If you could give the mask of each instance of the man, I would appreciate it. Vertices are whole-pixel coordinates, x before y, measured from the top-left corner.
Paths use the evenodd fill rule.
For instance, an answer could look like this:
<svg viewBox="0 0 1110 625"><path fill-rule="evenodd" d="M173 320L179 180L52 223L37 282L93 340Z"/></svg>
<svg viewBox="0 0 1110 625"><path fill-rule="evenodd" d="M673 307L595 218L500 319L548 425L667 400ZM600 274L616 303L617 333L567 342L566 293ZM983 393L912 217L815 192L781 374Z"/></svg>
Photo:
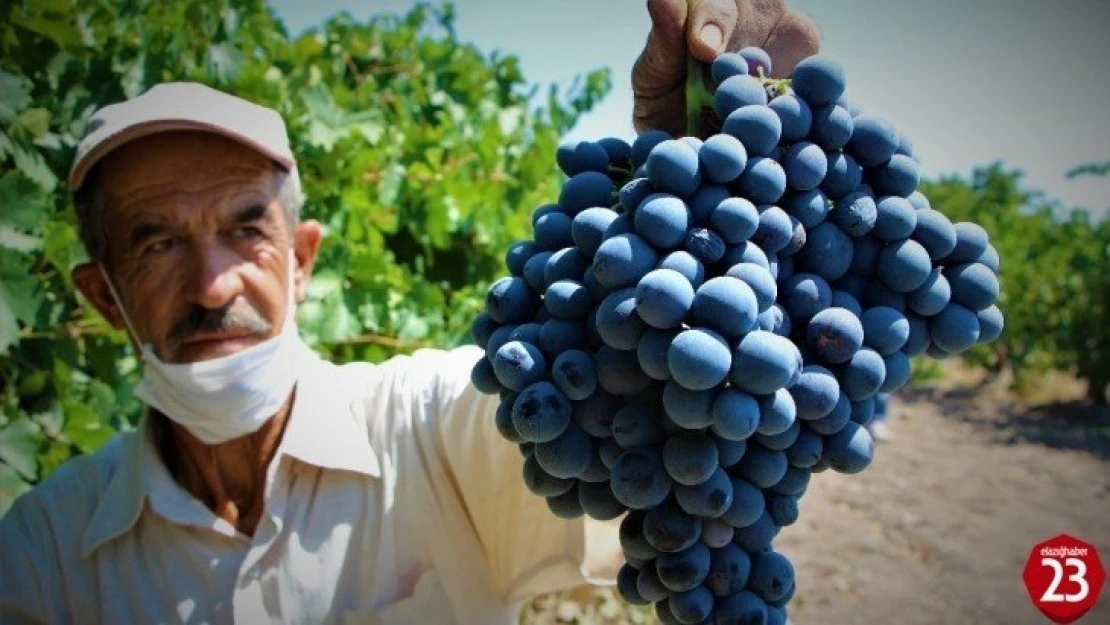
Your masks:
<svg viewBox="0 0 1110 625"><path fill-rule="evenodd" d="M319 359L299 338L294 320L296 302L302 300L320 244L320 224L298 219L301 200L296 166L283 123L277 113L197 84L161 84L135 99L99 110L78 150L69 179L90 263L74 268L73 279L87 300L116 327L125 328L143 362L143 379L136 392L150 408L138 432L118 436L98 453L70 462L16 503L0 524L0 623L259 623L511 623L521 603L540 593L592 582L610 584L621 558L611 525L557 519L521 483L519 454L492 427L497 398L479 394L468 382L477 349L427 350L385 363L336 366ZM649 2L654 27L633 75L638 127L670 127L683 116L681 92L686 50L706 60L727 47L766 44L784 74L818 45L813 25L776 2Z"/></svg>

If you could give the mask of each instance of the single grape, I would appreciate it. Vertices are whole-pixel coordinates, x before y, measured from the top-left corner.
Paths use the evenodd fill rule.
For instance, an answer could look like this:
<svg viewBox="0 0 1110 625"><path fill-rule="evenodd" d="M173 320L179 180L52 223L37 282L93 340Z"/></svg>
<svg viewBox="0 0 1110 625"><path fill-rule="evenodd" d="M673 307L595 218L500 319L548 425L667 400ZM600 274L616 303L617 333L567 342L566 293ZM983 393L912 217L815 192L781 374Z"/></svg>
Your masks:
<svg viewBox="0 0 1110 625"><path fill-rule="evenodd" d="M956 232L956 244L954 248L944 259L945 263L951 265L973 262L986 252L989 242L989 237L985 229L980 225L969 222L960 222L953 225Z"/></svg>
<svg viewBox="0 0 1110 625"><path fill-rule="evenodd" d="M680 274L696 289L704 282L705 270L704 264L688 252L683 250L678 251L672 252L659 261L657 267L659 269L668 269L676 271Z"/></svg>
<svg viewBox="0 0 1110 625"><path fill-rule="evenodd" d="M869 466L874 454L874 442L868 431L857 423L849 422L837 433L827 438L825 442L824 456L830 468L840 473L851 474L859 473Z"/></svg>
<svg viewBox="0 0 1110 625"><path fill-rule="evenodd" d="M648 510L643 523L643 531L645 538L650 545L657 550L664 553L675 553L680 552L694 545L700 537L701 531L701 521L683 511L672 501L666 501Z"/></svg>
<svg viewBox="0 0 1110 625"><path fill-rule="evenodd" d="M833 222L823 222L807 233L807 244L797 255L799 266L805 272L819 276L827 281L837 280L848 272L854 252L854 247L849 236Z"/></svg>
<svg viewBox="0 0 1110 625"><path fill-rule="evenodd" d="M594 171L587 171L577 174L568 179L562 186L558 204L571 218L586 208L611 206L615 203L614 193L616 189L613 182L606 174Z"/></svg>
<svg viewBox="0 0 1110 625"><path fill-rule="evenodd" d="M732 364L729 376L730 382L739 389L758 395L770 394L794 382L800 374L802 363L802 357L796 346L787 339L767 331L755 330L745 335L737 345L732 354Z"/></svg>
<svg viewBox="0 0 1110 625"><path fill-rule="evenodd" d="M878 216L877 206L873 198L865 193L857 191L852 192L838 200L829 214L829 220L840 227L845 232L856 237L863 237L874 229Z"/></svg>
<svg viewBox="0 0 1110 625"><path fill-rule="evenodd" d="M794 94L783 94L772 99L768 106L779 117L781 125L781 140L789 144L805 138L810 132L813 121L813 114L811 108L805 101Z"/></svg>
<svg viewBox="0 0 1110 625"><path fill-rule="evenodd" d="M749 69L748 73L754 76L772 77L772 61L770 56L766 51L759 47L755 46L749 46L741 49L738 53L747 63Z"/></svg>
<svg viewBox="0 0 1110 625"><path fill-rule="evenodd" d="M588 258L592 259L603 239L607 229L618 216L616 212L607 208L592 207L584 210L573 218L571 228L572 238L579 251Z"/></svg>
<svg viewBox="0 0 1110 625"><path fill-rule="evenodd" d="M605 172L609 163L608 153L597 143L590 141L569 141L561 144L556 151L556 161L560 168L569 176L588 171Z"/></svg>
<svg viewBox="0 0 1110 625"><path fill-rule="evenodd" d="M849 141L854 129L853 119L847 109L835 104L830 104L813 110L809 139L825 150L830 152L842 149Z"/></svg>
<svg viewBox="0 0 1110 625"><path fill-rule="evenodd" d="M782 123L779 117L771 107L762 104L739 107L725 118L722 128L723 132L736 138L742 143L747 155L754 156L768 156L778 144L782 135Z"/></svg>
<svg viewBox="0 0 1110 625"><path fill-rule="evenodd" d="M535 449L535 457L541 467L552 476L566 479L579 477L590 466L593 456L593 444L589 435L584 432L576 423L570 422L560 435L551 440L543 442L537 442ZM519 427L520 420L514 417L514 423Z"/></svg>
<svg viewBox="0 0 1110 625"><path fill-rule="evenodd" d="M725 184L733 181L743 172L748 160L747 150L739 139L731 135L722 133L713 136L706 140L698 154L700 163L705 179L713 183Z"/></svg>
<svg viewBox="0 0 1110 625"><path fill-rule="evenodd" d="M924 284L932 270L931 260L925 248L915 241L908 239L892 243L881 251L877 268L877 274L880 280L888 287L900 293L910 293Z"/></svg>
<svg viewBox="0 0 1110 625"><path fill-rule="evenodd" d="M744 262L732 266L725 275L742 281L750 288L755 296L758 311L767 311L774 303L778 292L777 285L769 270L756 264Z"/></svg>
<svg viewBox="0 0 1110 625"><path fill-rule="evenodd" d="M683 243L689 226L689 212L685 203L678 197L664 193L657 193L645 199L636 212L634 218L634 226L637 233L658 250L674 249Z"/></svg>
<svg viewBox="0 0 1110 625"><path fill-rule="evenodd" d="M951 300L974 311L984 310L996 302L1000 293L1000 287L997 275L986 265L979 263L969 263L944 268L944 272L951 287Z"/></svg>
<svg viewBox="0 0 1110 625"><path fill-rule="evenodd" d="M846 82L843 70L839 63L823 55L815 55L804 59L794 68L791 85L795 93L813 107L820 107L835 103L845 90Z"/></svg>
<svg viewBox="0 0 1110 625"><path fill-rule="evenodd" d="M715 82L720 83L734 76L748 74L748 63L739 53L733 52L729 52L718 55L711 64L711 76Z"/></svg>
<svg viewBox="0 0 1110 625"><path fill-rule="evenodd" d="M848 362L864 343L864 328L859 318L850 311L843 308L831 307L818 313L811 319L807 329L807 343L817 356L826 363L837 364Z"/></svg>
<svg viewBox="0 0 1110 625"><path fill-rule="evenodd" d="M816 189L827 173L828 164L826 155L823 149L814 143L801 141L792 145L787 151L783 165L786 174L787 184L790 188L801 191Z"/></svg>
<svg viewBox="0 0 1110 625"><path fill-rule="evenodd" d="M737 181L737 188L744 197L757 204L773 204L781 198L786 189L786 173L775 159L756 156L750 159L743 173Z"/></svg>
<svg viewBox="0 0 1110 625"><path fill-rule="evenodd" d="M637 313L636 294L638 290L631 288L625 288L613 292L604 299L597 307L597 331L606 345L619 350L635 350L641 336L648 326Z"/></svg>
<svg viewBox="0 0 1110 625"><path fill-rule="evenodd" d="M698 187L701 181L698 152L688 144L680 140L666 140L655 146L649 154L645 165L648 180L657 190L685 197L691 195Z"/></svg>
<svg viewBox="0 0 1110 625"><path fill-rule="evenodd" d="M716 387L702 390L691 390L673 380L667 382L664 388L662 399L662 403L665 413L674 423L682 428L690 430L698 430L709 426L712 422L712 407L719 391Z"/></svg>
<svg viewBox="0 0 1110 625"><path fill-rule="evenodd" d="M699 542L695 543L677 552L665 552L656 559L656 569L663 584L674 593L678 593L690 590L702 584L708 576L710 565L710 552L708 547Z"/></svg>
<svg viewBox="0 0 1110 625"><path fill-rule="evenodd" d="M757 231L759 224L759 213L755 206L749 200L738 197L731 197L719 203L710 215L710 224L727 244L734 245L746 242Z"/></svg>
<svg viewBox="0 0 1110 625"><path fill-rule="evenodd" d="M767 93L758 79L748 75L737 75L728 78L720 83L714 95L714 109L721 120L727 119L732 112L744 106L753 105L766 105L768 101Z"/></svg>
<svg viewBox="0 0 1110 625"><path fill-rule="evenodd" d="M847 146L857 161L864 167L875 167L890 159L895 154L898 144L898 133L891 124L884 119L872 115L864 114L854 119L854 127L853 134Z"/></svg>
<svg viewBox="0 0 1110 625"><path fill-rule="evenodd" d="M866 309L861 318L864 334L864 344L874 349L881 355L886 355L901 349L908 338L910 329L908 321L902 313L889 307L880 306Z"/></svg>
<svg viewBox="0 0 1110 625"><path fill-rule="evenodd" d="M839 379L841 388L851 401L863 400L872 396L880 389L886 377L886 368L882 355L867 346L857 351L848 362L840 370L840 375Z"/></svg>
<svg viewBox="0 0 1110 625"><path fill-rule="evenodd" d="M834 375L827 369L818 365L806 365L795 383L789 387L789 391L795 401L798 418L811 421L828 415L836 405L840 395L839 385Z"/></svg>
<svg viewBox="0 0 1110 625"><path fill-rule="evenodd" d="M691 486L679 484L674 487L675 500L684 511L700 518L707 519L720 517L731 506L733 497L731 483L726 472L718 466L708 479L696 485Z"/></svg>
<svg viewBox="0 0 1110 625"><path fill-rule="evenodd" d="M612 435L615 442L626 449L662 443L663 439L663 432L658 420L658 409L645 403L633 403L619 408L613 416L611 424Z"/></svg>
<svg viewBox="0 0 1110 625"><path fill-rule="evenodd" d="M533 317L540 303L537 293L531 289L524 279L517 277L505 277L496 281L489 287L486 297L486 311L498 324L511 324L525 322Z"/></svg>
<svg viewBox="0 0 1110 625"><path fill-rule="evenodd" d="M697 485L707 480L718 467L718 455L716 446L708 434L692 431L685 431L670 436L663 447L663 463L667 473L676 483L689 486Z"/></svg>
<svg viewBox="0 0 1110 625"><path fill-rule="evenodd" d="M598 281L604 286L611 289L634 286L645 275L655 267L658 257L651 245L638 235L629 233L614 236L603 241L595 254L593 266Z"/></svg>
<svg viewBox="0 0 1110 625"><path fill-rule="evenodd" d="M803 192L790 191L781 199L780 206L799 221L804 227L811 228L824 221L830 211L830 204L826 196L818 188Z"/></svg>
<svg viewBox="0 0 1110 625"><path fill-rule="evenodd" d="M597 387L597 376L592 357L587 352L579 350L572 350L561 353L553 362L551 368L551 379L555 386L570 399L576 401L585 399L594 393Z"/></svg>
<svg viewBox="0 0 1110 625"><path fill-rule="evenodd" d="M910 237L916 226L918 213L908 201L902 197L894 195L881 198L876 204L876 219L873 234L878 238L884 241L896 241Z"/></svg>
<svg viewBox="0 0 1110 625"><path fill-rule="evenodd" d="M930 329L933 342L944 351L951 353L958 353L962 352L978 342L980 331L979 321L976 313L961 305L952 303L930 320Z"/></svg>

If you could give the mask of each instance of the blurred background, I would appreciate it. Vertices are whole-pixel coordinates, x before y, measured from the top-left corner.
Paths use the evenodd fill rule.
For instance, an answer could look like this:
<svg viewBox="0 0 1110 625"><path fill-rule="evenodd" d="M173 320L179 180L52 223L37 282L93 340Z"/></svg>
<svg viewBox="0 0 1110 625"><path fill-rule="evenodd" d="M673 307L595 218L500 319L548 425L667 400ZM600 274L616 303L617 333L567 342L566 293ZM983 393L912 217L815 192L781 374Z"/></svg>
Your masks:
<svg viewBox="0 0 1110 625"><path fill-rule="evenodd" d="M324 248L308 301L298 310L302 331L315 347L337 361L383 359L424 346L450 346L469 341L469 326L489 282L503 273L503 251L529 234L531 210L557 197L560 182L553 151L564 139L632 138L629 74L651 25L642 2L461 0L451 5L400 1L119 0L41 0L0 3L0 510L72 456L90 452L137 422L136 363L123 336L76 298L68 270L83 260L64 179L77 141L95 107L132 96L163 80L198 80L280 110L288 123L309 200L304 213L326 225ZM1065 532L1091 542L1110 558L1110 419L1106 406L1110 367L1110 82L1106 78L1110 2L1070 0L939 0L929 3L797 0L790 5L812 16L823 32L823 51L845 65L849 97L867 111L885 117L912 140L926 177L921 188L950 219L982 223L999 252L1006 330L1000 339L957 360L915 361L914 380L890 404L889 433L871 468L858 476L820 474L803 497L801 519L778 539L798 570L799 589L791 610L795 623L1043 623L1025 593L1020 572L1034 543ZM539 598L521 616L529 623L651 622L647 611L627 609L611 590L584 590ZM1110 622L1106 593L1086 622Z"/></svg>

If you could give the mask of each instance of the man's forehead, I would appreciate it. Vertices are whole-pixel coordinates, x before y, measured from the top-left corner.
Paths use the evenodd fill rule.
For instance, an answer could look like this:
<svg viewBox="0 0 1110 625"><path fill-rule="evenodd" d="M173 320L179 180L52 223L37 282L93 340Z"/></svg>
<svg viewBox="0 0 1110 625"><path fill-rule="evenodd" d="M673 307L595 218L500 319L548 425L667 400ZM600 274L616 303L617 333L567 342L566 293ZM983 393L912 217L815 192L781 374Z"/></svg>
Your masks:
<svg viewBox="0 0 1110 625"><path fill-rule="evenodd" d="M263 155L237 143L218 136L191 132L187 133L165 133L136 140L106 156L100 164L102 189L112 198L125 198L130 194L205 192L217 187L228 191L240 186L251 190L266 189L276 191L275 184L279 166Z"/></svg>

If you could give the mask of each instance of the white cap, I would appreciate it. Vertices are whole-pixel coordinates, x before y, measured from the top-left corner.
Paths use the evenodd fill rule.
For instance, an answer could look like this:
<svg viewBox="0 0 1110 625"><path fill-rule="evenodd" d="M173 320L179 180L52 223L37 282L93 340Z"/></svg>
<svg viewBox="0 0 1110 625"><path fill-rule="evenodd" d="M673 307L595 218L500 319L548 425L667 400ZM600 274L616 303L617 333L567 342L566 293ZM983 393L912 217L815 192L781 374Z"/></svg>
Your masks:
<svg viewBox="0 0 1110 625"><path fill-rule="evenodd" d="M137 97L101 108L94 115L86 135L79 144L69 178L70 189L78 190L92 167L111 151L134 139L166 131L191 130L211 132L239 142L265 155L296 176L296 164L289 142L285 123L276 111L197 83L174 82L156 85Z"/></svg>

